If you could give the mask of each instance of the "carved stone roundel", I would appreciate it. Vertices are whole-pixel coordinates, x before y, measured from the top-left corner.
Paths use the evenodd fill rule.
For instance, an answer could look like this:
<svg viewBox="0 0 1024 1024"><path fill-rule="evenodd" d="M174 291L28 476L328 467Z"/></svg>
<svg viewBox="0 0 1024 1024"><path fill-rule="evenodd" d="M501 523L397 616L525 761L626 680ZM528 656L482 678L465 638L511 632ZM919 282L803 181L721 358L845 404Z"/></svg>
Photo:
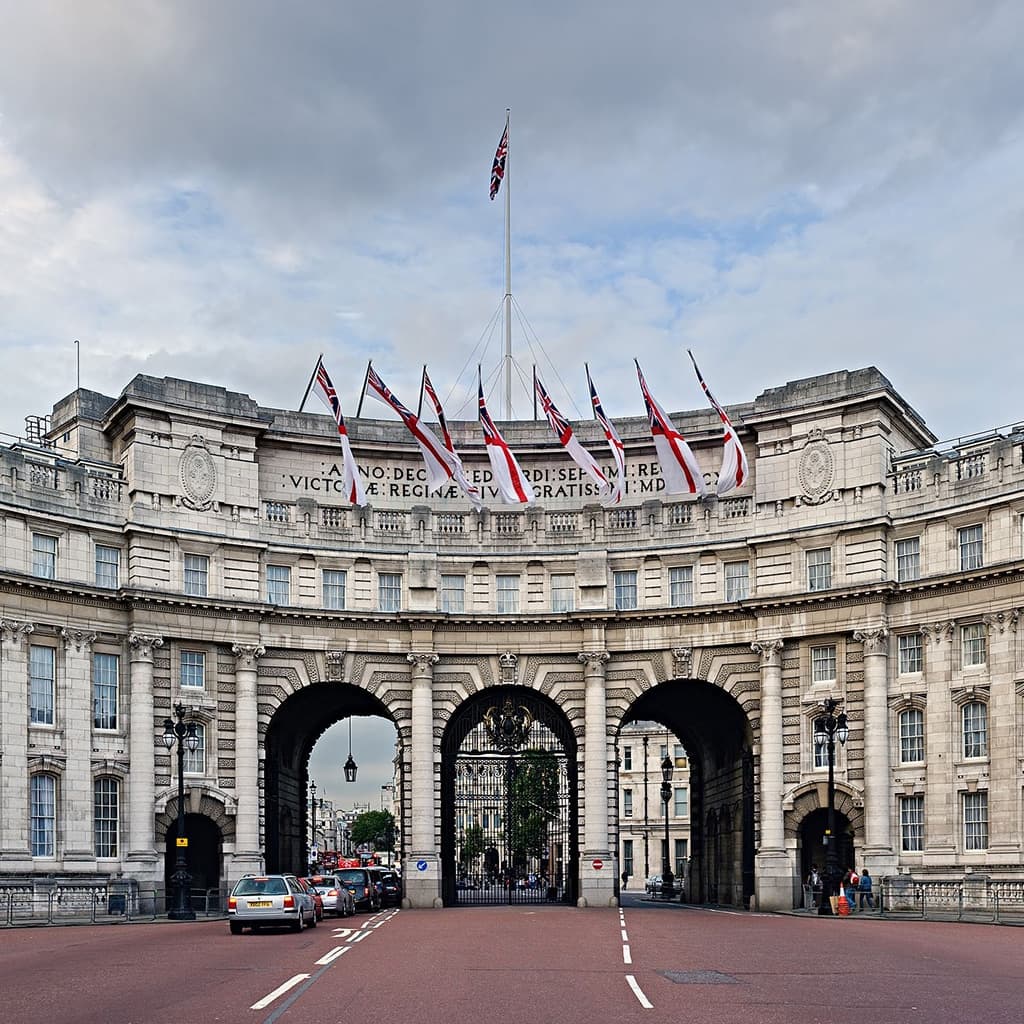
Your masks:
<svg viewBox="0 0 1024 1024"><path fill-rule="evenodd" d="M179 467L181 483L185 494L184 504L198 510L206 510L211 506L217 480L216 466L202 439L194 436L182 454Z"/></svg>
<svg viewBox="0 0 1024 1024"><path fill-rule="evenodd" d="M828 443L820 433L812 434L800 457L799 466L799 478L804 494L812 501L821 500L832 488L834 476L834 460Z"/></svg>

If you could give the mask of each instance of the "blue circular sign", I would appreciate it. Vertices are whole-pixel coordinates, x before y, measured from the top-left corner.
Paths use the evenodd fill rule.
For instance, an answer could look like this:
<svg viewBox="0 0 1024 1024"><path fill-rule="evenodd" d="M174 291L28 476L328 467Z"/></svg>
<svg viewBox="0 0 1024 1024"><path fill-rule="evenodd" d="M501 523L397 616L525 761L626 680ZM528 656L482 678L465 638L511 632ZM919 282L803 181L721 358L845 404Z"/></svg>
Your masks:
<svg viewBox="0 0 1024 1024"><path fill-rule="evenodd" d="M417 870L421 871L426 871L428 866L427 861L421 859L416 862L416 866Z"/></svg>

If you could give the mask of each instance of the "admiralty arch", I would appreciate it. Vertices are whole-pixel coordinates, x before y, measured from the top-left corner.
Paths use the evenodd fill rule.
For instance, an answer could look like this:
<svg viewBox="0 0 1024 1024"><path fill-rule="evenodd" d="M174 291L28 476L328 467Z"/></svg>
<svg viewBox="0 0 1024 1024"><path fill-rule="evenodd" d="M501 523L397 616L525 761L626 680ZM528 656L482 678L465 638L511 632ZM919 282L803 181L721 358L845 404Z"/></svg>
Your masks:
<svg viewBox="0 0 1024 1024"><path fill-rule="evenodd" d="M291 870L305 862L308 755L324 729L351 716L382 715L395 724L401 848L407 906L432 907L456 901L453 846L460 771L487 781L484 734L501 750L529 742L557 765L559 833L546 852L559 899L588 907L614 904L619 892L624 727L653 721L683 744L690 765L688 899L763 909L791 909L811 861L822 862L827 767L814 735L824 701L832 697L848 716L849 740L835 752L836 818L843 859L885 877L1018 885L1024 880L1024 628L1024 427L997 429L942 445L880 371L870 367L785 383L729 409L751 463L747 483L724 498L684 499L664 494L647 418L616 420L626 451L629 490L623 505L604 509L542 420L501 424L538 496L533 506L502 506L493 498L478 424L451 425L469 477L482 486L487 508L478 513L454 490L428 496L419 452L400 421L351 419L348 429L370 503L353 508L342 493L338 437L330 417L261 407L248 396L203 383L136 376L116 398L81 389L58 401L43 431L0 448L0 680L0 879L122 878L157 887L167 878L178 802L174 764L159 734L175 703L187 705L201 740L185 779L194 872L224 884L251 870ZM722 427L712 409L673 414L709 480L720 463ZM607 451L596 423L581 422L576 435L597 455Z"/></svg>

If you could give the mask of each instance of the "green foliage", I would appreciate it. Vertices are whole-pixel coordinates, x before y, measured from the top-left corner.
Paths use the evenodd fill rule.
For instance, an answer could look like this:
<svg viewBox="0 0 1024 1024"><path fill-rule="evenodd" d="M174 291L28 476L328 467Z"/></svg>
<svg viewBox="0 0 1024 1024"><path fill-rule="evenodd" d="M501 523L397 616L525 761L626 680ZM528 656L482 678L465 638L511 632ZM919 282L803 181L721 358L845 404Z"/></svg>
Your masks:
<svg viewBox="0 0 1024 1024"><path fill-rule="evenodd" d="M382 810L372 810L361 813L352 823L350 829L351 842L355 845L372 844L376 850L384 850L391 849L394 843L395 827L395 819L390 811Z"/></svg>
<svg viewBox="0 0 1024 1024"><path fill-rule="evenodd" d="M466 828L462 833L460 847L460 861L468 867L472 862L484 852L484 833L481 825L473 825Z"/></svg>
<svg viewBox="0 0 1024 1024"><path fill-rule="evenodd" d="M520 864L530 857L541 857L548 846L548 828L558 818L559 797L558 786L559 780L558 761L554 754L545 750L526 750L521 753L512 781L510 802L513 856L516 863Z"/></svg>

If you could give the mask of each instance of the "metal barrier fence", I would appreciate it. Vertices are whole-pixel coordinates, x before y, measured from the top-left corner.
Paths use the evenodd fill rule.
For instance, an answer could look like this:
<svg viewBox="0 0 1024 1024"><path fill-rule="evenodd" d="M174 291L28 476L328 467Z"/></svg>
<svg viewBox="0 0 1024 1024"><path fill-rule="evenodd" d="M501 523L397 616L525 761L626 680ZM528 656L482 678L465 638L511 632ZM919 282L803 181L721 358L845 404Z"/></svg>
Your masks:
<svg viewBox="0 0 1024 1024"><path fill-rule="evenodd" d="M1024 925L1024 893L1015 885L1004 890L943 883L934 883L927 885L897 886L882 886L876 893L879 914L883 917L965 921Z"/></svg>
<svg viewBox="0 0 1024 1024"><path fill-rule="evenodd" d="M45 890L27 885L0 886L0 922L5 927L50 925L121 923L135 921L152 921L166 917L170 904L169 896L163 888L144 889L87 885L61 885ZM227 891L223 886L201 890L191 890L191 905L197 917L225 917Z"/></svg>

